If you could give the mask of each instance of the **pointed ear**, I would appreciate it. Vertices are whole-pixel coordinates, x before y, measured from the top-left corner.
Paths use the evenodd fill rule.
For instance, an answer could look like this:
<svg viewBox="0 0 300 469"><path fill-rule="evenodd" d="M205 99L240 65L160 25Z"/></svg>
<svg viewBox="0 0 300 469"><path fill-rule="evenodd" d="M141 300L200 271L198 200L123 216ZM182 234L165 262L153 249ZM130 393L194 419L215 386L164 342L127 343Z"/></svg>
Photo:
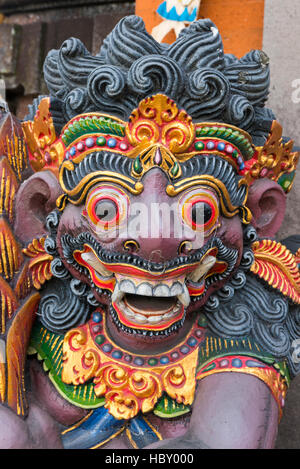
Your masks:
<svg viewBox="0 0 300 469"><path fill-rule="evenodd" d="M63 193L56 177L51 171L42 171L33 175L22 184L16 196L15 203L15 217L14 232L20 240L26 243L30 242L33 238L38 238L43 236L48 233L45 228L45 223L47 215L56 208L56 200Z"/></svg>
<svg viewBox="0 0 300 469"><path fill-rule="evenodd" d="M280 185L273 181L268 179L262 179L254 182L250 189L247 204L248 207L251 211L253 216L252 223L257 231L259 237L274 238L282 223L285 215L286 205L286 195Z"/></svg>

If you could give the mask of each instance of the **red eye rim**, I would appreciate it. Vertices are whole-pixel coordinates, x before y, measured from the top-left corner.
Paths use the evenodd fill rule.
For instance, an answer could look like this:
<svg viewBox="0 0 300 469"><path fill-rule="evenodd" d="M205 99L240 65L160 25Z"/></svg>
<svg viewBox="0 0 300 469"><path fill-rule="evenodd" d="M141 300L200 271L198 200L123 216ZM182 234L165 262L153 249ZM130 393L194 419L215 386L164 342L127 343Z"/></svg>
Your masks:
<svg viewBox="0 0 300 469"><path fill-rule="evenodd" d="M88 221L94 231L98 232L97 227L104 232L111 230L122 224L127 219L130 204L128 196L121 188L113 185L102 185L93 189L89 194L87 198L85 207L82 212L82 214ZM116 216L111 220L107 220L101 221L96 214L96 210L97 204L103 200L110 201L113 203L116 209Z"/></svg>
<svg viewBox="0 0 300 469"><path fill-rule="evenodd" d="M119 222L120 218L120 211L118 201L114 198L110 196L106 195L104 195L97 198L96 198L92 201L90 209L93 217L96 221L96 223L101 225L106 229L111 226L115 225ZM115 206L117 210L117 213L115 217L111 220L107 221L103 221L99 219L96 213L96 207L99 202L104 200L108 200L114 203Z"/></svg>
<svg viewBox="0 0 300 469"><path fill-rule="evenodd" d="M180 211L183 223L187 224L193 231L203 231L205 237L209 236L217 227L220 214L219 209L218 199L216 194L211 191L204 188L197 188L199 189L194 189L182 195L179 203ZM195 204L200 202L205 203L211 208L212 214L209 220L203 224L198 224L193 221L192 216L192 209Z"/></svg>
<svg viewBox="0 0 300 469"><path fill-rule="evenodd" d="M186 216L190 225L195 229L200 228L208 229L208 228L214 224L216 220L218 215L217 212L216 207L213 202L213 201L208 198L202 197L198 197L189 202L188 207L186 210ZM194 206L199 203L207 204L210 207L212 212L211 216L209 220L203 224L198 224L193 221L192 216L192 210Z"/></svg>

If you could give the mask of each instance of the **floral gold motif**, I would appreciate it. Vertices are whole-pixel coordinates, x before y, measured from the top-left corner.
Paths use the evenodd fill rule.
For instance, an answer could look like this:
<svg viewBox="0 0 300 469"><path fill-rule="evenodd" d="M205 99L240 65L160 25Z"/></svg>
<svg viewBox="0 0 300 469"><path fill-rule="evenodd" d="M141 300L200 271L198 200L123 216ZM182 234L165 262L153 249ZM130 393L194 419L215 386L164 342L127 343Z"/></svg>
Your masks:
<svg viewBox="0 0 300 469"><path fill-rule="evenodd" d="M252 246L254 252L255 260L251 268L252 272L265 280L272 287L279 290L282 294L292 299L295 303L300 304L300 275L295 256L283 245L273 240L263 240L255 242Z"/></svg>
<svg viewBox="0 0 300 469"><path fill-rule="evenodd" d="M198 350L196 349L188 355L180 359L177 363L146 368L124 364L115 359L107 357L95 344L90 333L89 323L68 332L65 336L63 347L63 361L62 380L67 384L82 384L93 378L95 394L99 397L104 395L106 400L105 406L116 419L131 419L140 411L146 413L152 410L164 391L179 403L192 404L195 391L195 374L198 356Z"/></svg>
<svg viewBox="0 0 300 469"><path fill-rule="evenodd" d="M195 128L192 122L192 118L183 110L179 110L175 102L163 94L157 94L157 95L147 98L142 101L137 109L133 111L126 126L126 135L131 145L135 147L140 146L148 147L159 143L163 145L176 155L179 160L183 158L184 153L188 150L194 140L195 134Z"/></svg>
<svg viewBox="0 0 300 469"><path fill-rule="evenodd" d="M57 138L53 121L50 111L50 98L43 98L40 103L36 114L33 121L28 121L23 123L22 126L26 141L31 154L30 161L31 165L35 171L39 171L45 168L52 170L57 176L58 169L63 160L64 152L63 146L60 140L57 140Z"/></svg>
<svg viewBox="0 0 300 469"><path fill-rule="evenodd" d="M52 278L51 268L50 268L53 258L51 255L47 254L44 248L45 238L41 238L39 239L35 239L31 242L27 248L23 249L23 252L26 256L31 258L28 265L28 268L30 272L33 286L39 290L44 283Z"/></svg>
<svg viewBox="0 0 300 469"><path fill-rule="evenodd" d="M256 179L266 177L277 182L283 174L291 173L295 171L299 160L299 152L292 152L293 146L293 140L283 144L282 133L282 127L277 121L273 121L270 134L264 146L256 148L256 156L246 164L247 169L244 178L249 185ZM291 190L292 184L289 189Z"/></svg>

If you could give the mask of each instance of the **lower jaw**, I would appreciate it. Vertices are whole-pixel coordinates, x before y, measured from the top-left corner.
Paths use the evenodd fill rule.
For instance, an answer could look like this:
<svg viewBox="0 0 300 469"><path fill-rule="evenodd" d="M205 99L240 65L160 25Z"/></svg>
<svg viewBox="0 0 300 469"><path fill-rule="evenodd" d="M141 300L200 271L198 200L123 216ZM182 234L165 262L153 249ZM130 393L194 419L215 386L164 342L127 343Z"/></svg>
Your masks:
<svg viewBox="0 0 300 469"><path fill-rule="evenodd" d="M126 318L118 304L112 303L110 309L110 314L115 325L120 330L124 333L130 335L135 336L152 337L167 337L174 333L178 332L182 327L185 321L185 309L182 304L182 306L178 314L169 320L156 325L146 324L139 324L131 322L130 320Z"/></svg>
<svg viewBox="0 0 300 469"><path fill-rule="evenodd" d="M121 323L112 305L110 305L106 318L106 332L111 340L119 347L129 353L148 356L150 355L164 353L174 347L186 340L186 339L193 327L198 316L196 312L185 314L181 323L172 325L172 328L166 329L159 331L149 331L141 329L134 329L128 328Z"/></svg>

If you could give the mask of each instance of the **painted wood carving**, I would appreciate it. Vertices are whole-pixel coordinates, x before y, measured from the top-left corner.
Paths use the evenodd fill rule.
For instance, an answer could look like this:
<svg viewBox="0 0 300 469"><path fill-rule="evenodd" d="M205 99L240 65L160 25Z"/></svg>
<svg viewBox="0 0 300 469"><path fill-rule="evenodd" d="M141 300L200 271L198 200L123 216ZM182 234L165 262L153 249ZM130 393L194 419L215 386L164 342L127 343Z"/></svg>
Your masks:
<svg viewBox="0 0 300 469"><path fill-rule="evenodd" d="M146 32L142 19L133 15L122 20L105 40L98 54L93 56L78 39L65 40L60 49L50 51L43 67L49 94L35 100L22 124L5 109L1 109L0 208L0 446L6 448L126 449L133 448L273 448L289 384L300 371L300 363L295 357L295 345L300 338L300 293L299 254L284 241L278 242L274 239L284 217L286 200L293 183L299 156L289 139L283 139L281 126L265 104L270 86L269 61L263 51L253 50L240 59L223 52L222 40L216 25L207 19L191 23L172 45L161 44ZM158 11L167 21L192 22L200 2L164 2Z"/></svg>

